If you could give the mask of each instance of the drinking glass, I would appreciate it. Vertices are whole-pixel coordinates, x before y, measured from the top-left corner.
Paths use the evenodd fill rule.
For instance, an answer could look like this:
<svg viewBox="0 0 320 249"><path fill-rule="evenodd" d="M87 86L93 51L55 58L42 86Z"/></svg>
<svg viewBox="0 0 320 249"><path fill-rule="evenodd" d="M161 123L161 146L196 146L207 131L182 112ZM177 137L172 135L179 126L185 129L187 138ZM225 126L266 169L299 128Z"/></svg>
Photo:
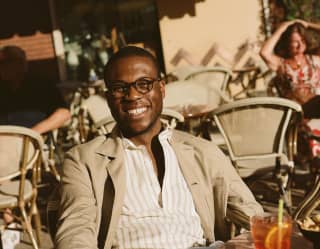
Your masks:
<svg viewBox="0 0 320 249"><path fill-rule="evenodd" d="M278 222L278 214L264 214L262 215L258 215L251 217L250 222L251 232L255 247L255 249L290 249L291 242L292 222L291 218L285 214L283 217L283 222Z"/></svg>

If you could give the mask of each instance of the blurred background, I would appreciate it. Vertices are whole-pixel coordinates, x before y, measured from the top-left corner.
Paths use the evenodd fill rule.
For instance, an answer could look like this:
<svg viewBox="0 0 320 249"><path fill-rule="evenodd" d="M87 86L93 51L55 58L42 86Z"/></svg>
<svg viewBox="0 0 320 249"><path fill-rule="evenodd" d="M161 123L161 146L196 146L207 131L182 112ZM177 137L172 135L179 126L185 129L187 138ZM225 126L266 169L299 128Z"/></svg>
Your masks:
<svg viewBox="0 0 320 249"><path fill-rule="evenodd" d="M283 0L244 0L240 1L232 0L219 1L199 0L179 0L175 1L163 0L107 0L34 0L26 1L12 0L1 2L0 17L0 46L9 45L17 45L25 50L33 73L61 82L68 80L86 81L91 77L97 77L101 78L102 66L113 52L118 48L127 44L133 44L147 48L154 52L160 61L164 73L173 71L177 67L186 64L204 64L208 65L228 63L232 64L244 47L249 45L258 51L260 45L281 21L292 18L301 18L311 21L319 20L320 14L320 2L313 0L301 0L297 1ZM213 57L214 51L220 53L220 61Z"/></svg>

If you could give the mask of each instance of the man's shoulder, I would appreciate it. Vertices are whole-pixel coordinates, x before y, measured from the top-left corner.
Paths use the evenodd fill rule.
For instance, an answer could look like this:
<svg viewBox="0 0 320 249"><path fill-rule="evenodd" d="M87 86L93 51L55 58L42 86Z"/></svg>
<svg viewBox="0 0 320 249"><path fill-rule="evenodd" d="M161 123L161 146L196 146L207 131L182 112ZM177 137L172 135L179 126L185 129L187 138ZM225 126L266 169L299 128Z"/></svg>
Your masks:
<svg viewBox="0 0 320 249"><path fill-rule="evenodd" d="M181 131L175 130L173 134L174 141L177 143L181 143L186 145L192 147L195 153L202 158L206 158L208 160L212 160L216 162L219 162L224 161L228 158L226 156L218 146L212 141L207 140L203 138L192 135L192 134Z"/></svg>
<svg viewBox="0 0 320 249"><path fill-rule="evenodd" d="M204 148L218 148L216 144L213 142L200 137L198 137L186 132L177 130L174 130L173 135L174 140L180 142L194 146Z"/></svg>
<svg viewBox="0 0 320 249"><path fill-rule="evenodd" d="M101 135L85 143L77 145L71 148L71 149L66 153L70 155L74 155L78 154L79 156L90 155L96 151L106 142L107 138L107 136L105 135Z"/></svg>

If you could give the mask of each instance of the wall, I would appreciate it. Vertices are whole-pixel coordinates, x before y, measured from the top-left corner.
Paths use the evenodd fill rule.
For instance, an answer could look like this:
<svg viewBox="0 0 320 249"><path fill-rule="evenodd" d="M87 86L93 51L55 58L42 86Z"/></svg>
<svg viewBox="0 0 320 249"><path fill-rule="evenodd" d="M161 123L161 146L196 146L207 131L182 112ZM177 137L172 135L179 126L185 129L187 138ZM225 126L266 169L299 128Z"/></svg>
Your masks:
<svg viewBox="0 0 320 249"><path fill-rule="evenodd" d="M185 61L175 62L176 66L184 64L200 64L202 60L214 43L217 44L233 56L237 51L239 46L247 41L254 42L259 39L261 20L261 9L260 0L190 0L181 1L157 0L159 15L159 21L166 71L170 72L176 67L170 62L181 48L190 55L190 61Z"/></svg>
<svg viewBox="0 0 320 249"><path fill-rule="evenodd" d="M49 10L48 1L44 0L32 0L28 1L14 0L2 1L0 11L0 47L8 45L15 45L20 47L25 50L28 62L29 62L29 72L32 76L46 80L58 81L59 79L55 51L52 36L52 25Z"/></svg>

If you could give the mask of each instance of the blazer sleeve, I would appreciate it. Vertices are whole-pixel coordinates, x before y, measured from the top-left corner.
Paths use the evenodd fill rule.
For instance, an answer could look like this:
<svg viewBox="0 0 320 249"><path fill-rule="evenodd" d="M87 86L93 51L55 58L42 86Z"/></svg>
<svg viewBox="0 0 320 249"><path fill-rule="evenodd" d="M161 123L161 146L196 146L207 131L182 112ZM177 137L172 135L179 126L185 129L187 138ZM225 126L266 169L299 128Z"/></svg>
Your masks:
<svg viewBox="0 0 320 249"><path fill-rule="evenodd" d="M220 186L216 186L216 188L224 188L225 192L226 206L224 207L226 211L226 216L230 219L237 224L244 225L248 225L244 228L248 228L249 221L249 217L254 215L263 213L263 209L261 205L256 201L251 191L238 174L235 169L228 157L223 154L219 149L216 149L215 158L220 163L216 163L216 165L219 165L220 177ZM236 221L231 219L236 218Z"/></svg>
<svg viewBox="0 0 320 249"><path fill-rule="evenodd" d="M234 167L229 159L224 155L223 155L225 163L223 169L223 174L225 181L227 185L227 212L230 211L237 212L239 216L242 214L249 217L254 215L263 213L262 207L255 199L251 191L241 178Z"/></svg>
<svg viewBox="0 0 320 249"><path fill-rule="evenodd" d="M97 230L96 226L97 212L97 204L92 186L92 180L87 167L80 159L79 152L75 149L67 153L64 162L62 175L62 179L60 187L61 192L61 196L57 233L55 237L55 248L60 249L97 249Z"/></svg>

